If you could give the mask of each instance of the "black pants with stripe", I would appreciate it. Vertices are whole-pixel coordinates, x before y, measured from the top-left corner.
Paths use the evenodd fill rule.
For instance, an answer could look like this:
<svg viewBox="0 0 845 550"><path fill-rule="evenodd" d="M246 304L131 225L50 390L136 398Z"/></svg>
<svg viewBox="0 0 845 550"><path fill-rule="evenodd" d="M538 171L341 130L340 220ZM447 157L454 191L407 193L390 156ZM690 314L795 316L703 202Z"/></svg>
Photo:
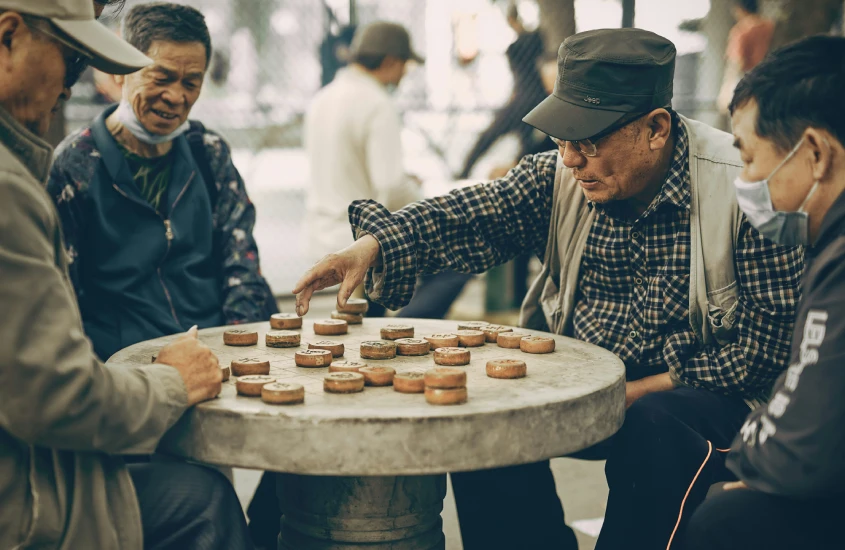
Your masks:
<svg viewBox="0 0 845 550"><path fill-rule="evenodd" d="M715 450L728 448L750 410L742 400L701 390L680 388L672 391L650 394L637 401L628 409L623 427L609 440L577 454L576 458L607 460L606 471L609 493L604 525L595 549L610 550L633 548L645 550L666 550L677 523L679 532L683 530L692 512L704 499L710 484L732 478L724 466L724 453ZM569 550L577 548L574 535L564 522L563 512L547 462L476 472L451 474L465 550L524 547ZM512 521L495 521L505 509Z"/></svg>
<svg viewBox="0 0 845 550"><path fill-rule="evenodd" d="M718 493L707 498L692 517L684 536L683 550L749 550L753 549L780 550L810 549L815 550L840 550L845 547L845 539L840 522L845 515L845 506L841 497L818 499L796 499L768 494L746 489L737 489Z"/></svg>

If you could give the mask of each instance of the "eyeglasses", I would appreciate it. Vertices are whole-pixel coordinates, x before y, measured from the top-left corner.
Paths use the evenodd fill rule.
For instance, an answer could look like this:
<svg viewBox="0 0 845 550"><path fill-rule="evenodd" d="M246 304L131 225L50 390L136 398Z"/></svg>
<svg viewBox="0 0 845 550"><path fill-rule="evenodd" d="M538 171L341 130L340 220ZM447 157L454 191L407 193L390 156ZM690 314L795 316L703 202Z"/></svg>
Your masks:
<svg viewBox="0 0 845 550"><path fill-rule="evenodd" d="M73 51L74 55L65 58L66 69L64 83L64 88L70 88L77 83L92 59L91 55L84 51L67 39L59 35L58 33L38 25L30 25L31 28L53 39Z"/></svg>
<svg viewBox="0 0 845 550"><path fill-rule="evenodd" d="M587 157L594 157L598 154L596 143L607 136L645 116L648 113L643 113L635 115L623 117L622 121L589 138L578 140L564 140L551 136L548 137L561 149L565 149L568 143L577 148L581 154Z"/></svg>

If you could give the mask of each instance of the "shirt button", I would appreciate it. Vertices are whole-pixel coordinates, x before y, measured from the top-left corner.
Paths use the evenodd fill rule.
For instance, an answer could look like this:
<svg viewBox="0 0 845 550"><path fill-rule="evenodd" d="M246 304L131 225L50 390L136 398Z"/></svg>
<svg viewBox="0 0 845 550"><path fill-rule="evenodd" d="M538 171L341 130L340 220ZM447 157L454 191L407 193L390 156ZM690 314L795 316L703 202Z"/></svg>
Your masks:
<svg viewBox="0 0 845 550"><path fill-rule="evenodd" d="M640 233L636 231L635 231L631 233L631 237L634 239L638 239L640 237Z"/></svg>
<svg viewBox="0 0 845 550"><path fill-rule="evenodd" d="M638 336L638 332L634 330L632 330L631 332L630 330L629 337L631 339L636 339Z"/></svg>
<svg viewBox="0 0 845 550"><path fill-rule="evenodd" d="M635 284L639 286L642 286L643 284L643 279L638 277L634 279Z"/></svg>

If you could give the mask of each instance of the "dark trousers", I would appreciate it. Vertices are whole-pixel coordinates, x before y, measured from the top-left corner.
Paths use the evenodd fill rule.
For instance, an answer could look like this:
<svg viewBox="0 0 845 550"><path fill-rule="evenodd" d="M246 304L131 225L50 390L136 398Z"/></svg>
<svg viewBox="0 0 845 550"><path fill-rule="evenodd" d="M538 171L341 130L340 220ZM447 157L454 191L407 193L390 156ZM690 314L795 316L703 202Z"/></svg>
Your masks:
<svg viewBox="0 0 845 550"><path fill-rule="evenodd" d="M731 478L723 463L723 454L714 449L727 449L750 409L740 399L722 396L702 390L680 388L672 391L650 394L637 401L628 409L623 427L609 440L575 455L576 458L605 459L609 494L604 525L597 544L596 550L616 550L622 548L665 549L678 520L682 503L685 511L678 530L685 528L685 522L705 496L710 484ZM577 548L573 534L564 522L564 516L547 462L478 472L451 474L464 544L466 549L518 547L527 533L535 547L570 550ZM520 521L490 522L502 510L518 514ZM689 489L700 467L701 473Z"/></svg>
<svg viewBox="0 0 845 550"><path fill-rule="evenodd" d="M445 271L432 275L427 275L420 277L411 301L397 313L396 317L408 318L439 319L444 318L453 303L473 275L449 271ZM370 301L366 316L371 318L384 317L386 309L380 304Z"/></svg>
<svg viewBox="0 0 845 550"><path fill-rule="evenodd" d="M801 549L830 550L845 548L845 536L839 523L845 515L845 507L841 498L829 499L798 500L744 489L721 492L709 498L700 506L692 517L684 537L683 550L797 550Z"/></svg>
<svg viewBox="0 0 845 550"><path fill-rule="evenodd" d="M144 549L149 550L251 550L253 545L250 539L242 509L231 483L221 473L205 467L177 462L151 462L128 465L139 503L144 539Z"/></svg>

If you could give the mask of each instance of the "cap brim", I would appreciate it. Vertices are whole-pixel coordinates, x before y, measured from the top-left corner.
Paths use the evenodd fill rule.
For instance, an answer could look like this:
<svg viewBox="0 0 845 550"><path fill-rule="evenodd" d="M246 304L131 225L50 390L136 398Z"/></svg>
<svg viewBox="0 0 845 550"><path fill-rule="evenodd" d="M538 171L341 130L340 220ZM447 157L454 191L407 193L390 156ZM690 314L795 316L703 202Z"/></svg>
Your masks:
<svg viewBox="0 0 845 550"><path fill-rule="evenodd" d="M554 95L550 95L538 105L523 118L524 122L553 137L563 140L570 141L587 139L598 134L611 126L624 116L625 112L604 110L577 105L565 101Z"/></svg>
<svg viewBox="0 0 845 550"><path fill-rule="evenodd" d="M152 60L119 37L103 25L95 20L69 20L51 19L52 23L80 45L92 55L91 66L106 73L115 74L127 74L132 73L152 63Z"/></svg>
<svg viewBox="0 0 845 550"><path fill-rule="evenodd" d="M425 63L425 58L419 55L415 52L411 52L411 57L408 59L415 61L416 63L423 64Z"/></svg>

